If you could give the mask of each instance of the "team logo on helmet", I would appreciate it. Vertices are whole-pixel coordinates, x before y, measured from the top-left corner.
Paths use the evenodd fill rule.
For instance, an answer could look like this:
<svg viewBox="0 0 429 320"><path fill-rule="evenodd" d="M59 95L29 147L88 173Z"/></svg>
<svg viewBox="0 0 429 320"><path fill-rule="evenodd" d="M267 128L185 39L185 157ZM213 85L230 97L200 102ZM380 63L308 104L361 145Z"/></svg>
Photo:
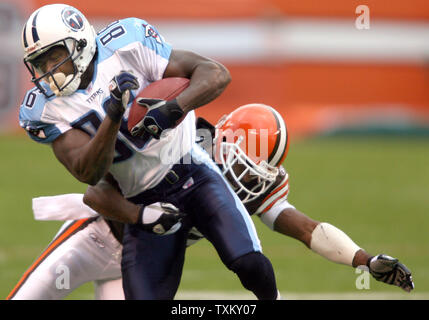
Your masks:
<svg viewBox="0 0 429 320"><path fill-rule="evenodd" d="M80 12L73 8L65 8L62 13L62 17L63 21L67 27L74 31L78 31L83 30L84 26L84 20Z"/></svg>

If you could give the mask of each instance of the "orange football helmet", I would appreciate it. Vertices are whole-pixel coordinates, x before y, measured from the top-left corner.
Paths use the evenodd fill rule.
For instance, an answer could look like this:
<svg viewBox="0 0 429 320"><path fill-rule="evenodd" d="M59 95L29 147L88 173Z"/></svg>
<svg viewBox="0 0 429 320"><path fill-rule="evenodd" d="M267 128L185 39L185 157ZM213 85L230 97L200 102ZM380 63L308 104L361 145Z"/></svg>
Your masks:
<svg viewBox="0 0 429 320"><path fill-rule="evenodd" d="M216 135L214 141L216 162L221 164L223 173L231 181L236 193L241 197L243 203L249 202L265 192L274 182L278 174L278 168L286 158L289 146L287 128L285 122L279 113L273 108L267 105L254 103L241 106L227 116L222 118L216 126ZM249 183L249 174L258 180L252 179L254 183Z"/></svg>

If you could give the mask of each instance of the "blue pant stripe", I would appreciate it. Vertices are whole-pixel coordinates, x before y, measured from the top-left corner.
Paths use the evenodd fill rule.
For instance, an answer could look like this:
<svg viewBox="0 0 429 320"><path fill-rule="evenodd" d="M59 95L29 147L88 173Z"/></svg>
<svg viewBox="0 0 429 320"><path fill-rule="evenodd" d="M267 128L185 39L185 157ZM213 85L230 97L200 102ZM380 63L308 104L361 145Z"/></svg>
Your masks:
<svg viewBox="0 0 429 320"><path fill-rule="evenodd" d="M199 145L195 144L191 151L192 156L193 160L206 165L210 169L214 171L221 176L227 187L233 196L235 201L235 205L241 214L244 220L249 234L253 244L253 249L256 251L262 252L262 248L254 225L252 220L249 214L241 201L233 190L228 182L214 162L210 158L209 156Z"/></svg>

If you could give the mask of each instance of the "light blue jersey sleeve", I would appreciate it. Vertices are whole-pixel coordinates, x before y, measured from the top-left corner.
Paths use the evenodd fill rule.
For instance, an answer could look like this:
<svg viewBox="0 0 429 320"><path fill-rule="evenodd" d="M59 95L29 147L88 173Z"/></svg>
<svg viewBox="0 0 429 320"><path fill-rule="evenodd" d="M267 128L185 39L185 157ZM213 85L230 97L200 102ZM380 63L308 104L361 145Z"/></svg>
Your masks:
<svg viewBox="0 0 429 320"><path fill-rule="evenodd" d="M40 143L49 144L62 134L59 128L55 124L51 124L41 121L45 105L48 100L36 87L27 92L25 96L19 111L19 123L21 127L25 129L30 138Z"/></svg>
<svg viewBox="0 0 429 320"><path fill-rule="evenodd" d="M171 54L172 46L164 40L155 27L152 26L144 20L137 18L126 18L128 19L119 20L112 23L97 34L98 63L101 63L112 56L118 51L130 51L129 60L135 60L135 67L143 71L151 82L161 79Z"/></svg>

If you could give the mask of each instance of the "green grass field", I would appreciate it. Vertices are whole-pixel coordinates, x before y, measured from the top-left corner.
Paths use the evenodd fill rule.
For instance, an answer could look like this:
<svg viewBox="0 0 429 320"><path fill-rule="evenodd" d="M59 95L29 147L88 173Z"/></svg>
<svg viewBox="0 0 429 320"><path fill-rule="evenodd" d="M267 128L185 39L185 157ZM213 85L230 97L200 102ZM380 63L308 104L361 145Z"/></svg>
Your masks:
<svg viewBox="0 0 429 320"><path fill-rule="evenodd" d="M316 220L329 222L343 230L360 246L373 254L384 253L397 257L411 269L416 287L414 295L429 300L429 214L429 138L379 137L366 136L353 138L337 137L292 141L286 164L290 177L290 202L300 210ZM84 192L86 187L77 181L58 163L49 147L40 145L23 136L0 136L0 148L2 156L0 171L0 297L5 298L26 269L42 251L60 227L61 222L37 222L32 219L31 198L38 196ZM256 218L254 218L265 254L271 259L275 270L280 291L301 294L353 293L357 296L376 293L399 294L398 298L413 298L413 295L402 294L399 288L388 286L371 279L370 290L357 290L355 286L357 276L354 269L327 261L313 253L297 241L272 232ZM230 292L245 293L236 277L221 264L214 250L207 241L203 240L188 250L180 292L225 292L225 297ZM93 295L91 283L75 291L68 299L91 299Z"/></svg>

